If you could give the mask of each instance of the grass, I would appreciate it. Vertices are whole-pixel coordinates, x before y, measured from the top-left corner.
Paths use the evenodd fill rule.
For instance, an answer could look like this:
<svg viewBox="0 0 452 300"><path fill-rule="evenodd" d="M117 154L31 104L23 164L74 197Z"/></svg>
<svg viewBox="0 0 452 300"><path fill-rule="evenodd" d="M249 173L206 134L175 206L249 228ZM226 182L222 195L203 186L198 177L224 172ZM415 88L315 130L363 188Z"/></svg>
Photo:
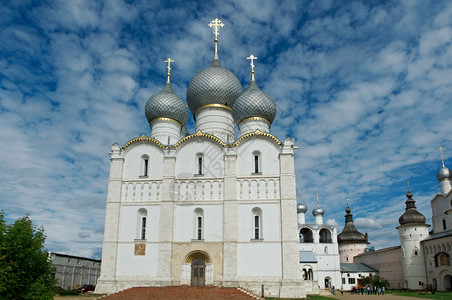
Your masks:
<svg viewBox="0 0 452 300"><path fill-rule="evenodd" d="M401 296L413 297L422 298L434 299L447 300L452 300L452 292L435 292L435 294L426 294L423 292L414 291L394 290L388 290L387 293L392 295Z"/></svg>

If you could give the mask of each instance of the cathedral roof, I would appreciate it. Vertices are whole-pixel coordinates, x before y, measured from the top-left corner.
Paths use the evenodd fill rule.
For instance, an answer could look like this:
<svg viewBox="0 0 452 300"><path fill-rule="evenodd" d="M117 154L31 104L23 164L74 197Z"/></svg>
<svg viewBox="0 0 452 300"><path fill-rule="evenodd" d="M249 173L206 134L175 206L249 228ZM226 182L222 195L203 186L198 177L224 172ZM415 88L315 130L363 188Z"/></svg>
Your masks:
<svg viewBox="0 0 452 300"><path fill-rule="evenodd" d="M150 97L146 104L145 109L145 114L148 121L150 123L154 120L160 118L167 118L172 119L178 122L183 126L187 121L188 117L188 113L186 105L180 97L173 92L170 82L168 81L162 90L156 94Z"/></svg>
<svg viewBox="0 0 452 300"><path fill-rule="evenodd" d="M219 59L214 58L211 64L211 66L198 72L193 78L189 84L187 91L187 103L192 113L195 114L196 110L207 105L216 104L223 105L232 108L236 100L243 92L243 88L237 77L230 71L222 67Z"/></svg>
<svg viewBox="0 0 452 300"><path fill-rule="evenodd" d="M307 211L307 206L301 203L298 203L297 206L297 213L300 212L306 213Z"/></svg>
<svg viewBox="0 0 452 300"><path fill-rule="evenodd" d="M450 169L444 166L438 171L438 172L436 176L438 181L441 181L447 179L451 179L451 173Z"/></svg>
<svg viewBox="0 0 452 300"><path fill-rule="evenodd" d="M276 113L276 106L274 100L267 94L259 89L254 79L254 71L252 71L252 79L248 88L236 101L233 108L233 113L234 121L238 124L242 121L248 118L254 117L258 117L262 118L266 120L271 124L274 120Z"/></svg>
<svg viewBox="0 0 452 300"><path fill-rule="evenodd" d="M342 231L338 236L338 243L367 243L367 239L365 235L359 232L355 226L353 220L353 215L351 214L351 210L347 203L345 219L346 217L345 225Z"/></svg>
<svg viewBox="0 0 452 300"><path fill-rule="evenodd" d="M424 215L420 213L416 210L415 202L412 198L413 195L409 189L406 195L408 199L406 201L406 209L405 213L401 216L400 215L399 221L400 225L411 224L425 224L426 219Z"/></svg>

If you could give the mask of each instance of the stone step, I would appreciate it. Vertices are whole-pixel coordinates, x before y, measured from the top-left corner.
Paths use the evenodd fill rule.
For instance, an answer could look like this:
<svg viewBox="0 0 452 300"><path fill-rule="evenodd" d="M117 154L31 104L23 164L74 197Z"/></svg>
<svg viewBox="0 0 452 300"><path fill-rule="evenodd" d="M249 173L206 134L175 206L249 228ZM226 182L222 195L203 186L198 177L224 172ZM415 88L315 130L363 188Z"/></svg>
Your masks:
<svg viewBox="0 0 452 300"><path fill-rule="evenodd" d="M135 287L113 294L102 297L102 299L111 300L145 300L149 299L162 300L187 300L192 299L215 300L221 300L234 299L241 300L264 299L240 288L208 286L204 287L180 286L169 286L165 287Z"/></svg>

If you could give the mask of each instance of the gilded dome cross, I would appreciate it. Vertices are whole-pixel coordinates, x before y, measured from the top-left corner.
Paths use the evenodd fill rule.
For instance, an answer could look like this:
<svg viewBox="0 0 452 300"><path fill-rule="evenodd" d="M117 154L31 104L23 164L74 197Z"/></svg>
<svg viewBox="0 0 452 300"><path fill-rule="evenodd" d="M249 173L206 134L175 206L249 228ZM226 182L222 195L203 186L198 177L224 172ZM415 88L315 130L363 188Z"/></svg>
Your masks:
<svg viewBox="0 0 452 300"><path fill-rule="evenodd" d="M214 28L214 30L213 32L215 36L215 40L219 39L218 38L219 33L218 30L219 28L224 26L224 24L217 18L216 18L208 24L209 27Z"/></svg>
<svg viewBox="0 0 452 300"><path fill-rule="evenodd" d="M170 72L171 68L170 66L171 62L173 62L175 61L170 58L168 58L168 59L163 62L167 62L168 63L167 70L168 68L167 76L167 80L169 83L170 79Z"/></svg>
<svg viewBox="0 0 452 300"><path fill-rule="evenodd" d="M257 57L256 57L252 54L248 57L246 58L250 60L251 60L250 66L251 64L252 71L254 71L254 59L257 59Z"/></svg>

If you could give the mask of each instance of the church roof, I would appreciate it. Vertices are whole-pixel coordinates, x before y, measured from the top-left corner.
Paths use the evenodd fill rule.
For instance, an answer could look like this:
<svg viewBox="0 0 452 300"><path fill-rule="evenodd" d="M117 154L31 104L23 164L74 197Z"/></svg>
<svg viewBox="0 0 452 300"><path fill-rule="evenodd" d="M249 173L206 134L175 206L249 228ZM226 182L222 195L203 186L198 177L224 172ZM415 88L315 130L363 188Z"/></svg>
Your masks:
<svg viewBox="0 0 452 300"><path fill-rule="evenodd" d="M147 119L150 124L154 119L164 118L168 118L177 121L182 127L187 121L188 117L188 113L186 105L180 97L173 92L170 82L167 82L163 89L156 94L150 97L146 104L145 109L145 114Z"/></svg>
<svg viewBox="0 0 452 300"><path fill-rule="evenodd" d="M360 263L340 263L340 266L341 272L378 272L378 270L372 268L364 264Z"/></svg>
<svg viewBox="0 0 452 300"><path fill-rule="evenodd" d="M452 237L452 230L450 230L446 231L437 233L430 233L430 235L428 237L421 241L422 242L423 242L427 241L441 238L446 237Z"/></svg>
<svg viewBox="0 0 452 300"><path fill-rule="evenodd" d="M345 225L342 231L338 236L338 243L367 243L367 239L365 235L359 232L355 226L353 220L353 215L351 214L351 210L347 203L347 206L345 210L346 212L345 219L346 217Z"/></svg>
<svg viewBox="0 0 452 300"><path fill-rule="evenodd" d="M237 98L233 108L233 113L234 121L238 124L242 121L249 118L255 117L259 117L267 120L270 124L274 121L276 113L276 106L274 101L269 95L264 92L260 90L253 77L248 88L242 95Z"/></svg>
<svg viewBox="0 0 452 300"><path fill-rule="evenodd" d="M407 196L406 205L406 209L405 213L401 216L400 215L399 221L400 225L411 224L425 224L426 219L424 215L420 213L416 210L415 202L412 198L413 195L409 189L406 195Z"/></svg>
<svg viewBox="0 0 452 300"><path fill-rule="evenodd" d="M311 251L299 251L299 262L302 263L317 263L318 261L313 252Z"/></svg>
<svg viewBox="0 0 452 300"><path fill-rule="evenodd" d="M236 100L243 92L243 88L237 77L230 71L222 67L219 59L214 59L211 64L211 66L198 72L190 82L187 91L187 102L190 109L193 114L200 108L215 104L222 105L230 108L231 110Z"/></svg>

